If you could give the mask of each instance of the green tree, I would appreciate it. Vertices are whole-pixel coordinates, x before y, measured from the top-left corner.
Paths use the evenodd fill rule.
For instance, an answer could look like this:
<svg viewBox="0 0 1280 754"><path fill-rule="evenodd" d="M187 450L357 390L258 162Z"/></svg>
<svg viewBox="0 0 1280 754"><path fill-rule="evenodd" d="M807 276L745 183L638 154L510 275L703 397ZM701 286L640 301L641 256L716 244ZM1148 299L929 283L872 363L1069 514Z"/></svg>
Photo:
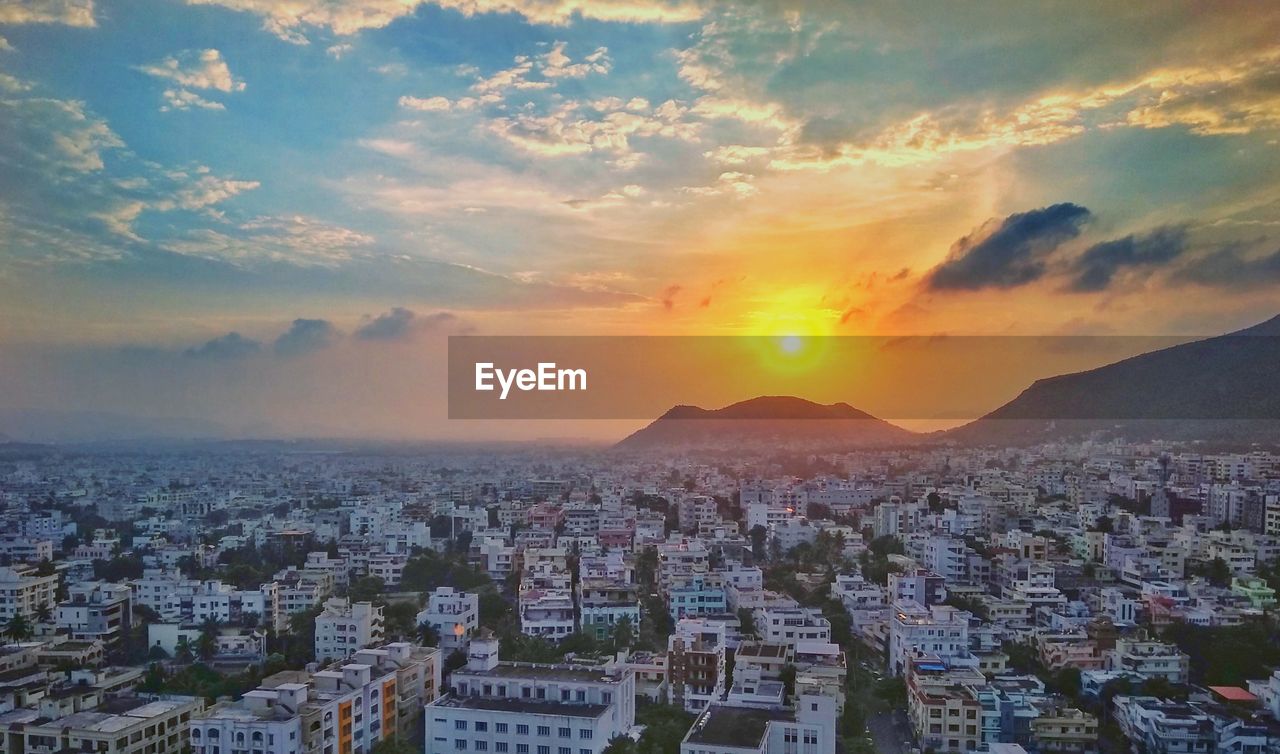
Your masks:
<svg viewBox="0 0 1280 754"><path fill-rule="evenodd" d="M43 602L35 609L35 616L38 623L48 623L52 621L53 612L48 604Z"/></svg>
<svg viewBox="0 0 1280 754"><path fill-rule="evenodd" d="M185 664L190 664L195 660L194 651L187 636L180 636L175 645L175 649L174 658L179 662Z"/></svg>
<svg viewBox="0 0 1280 754"><path fill-rule="evenodd" d="M32 627L26 617L21 614L16 614L10 620L6 626L3 634L16 642L20 642L24 641L32 636L34 632Z"/></svg>
<svg viewBox="0 0 1280 754"><path fill-rule="evenodd" d="M612 638L615 651L622 651L628 649L633 643L635 638L632 623L630 617L624 616L614 626Z"/></svg>

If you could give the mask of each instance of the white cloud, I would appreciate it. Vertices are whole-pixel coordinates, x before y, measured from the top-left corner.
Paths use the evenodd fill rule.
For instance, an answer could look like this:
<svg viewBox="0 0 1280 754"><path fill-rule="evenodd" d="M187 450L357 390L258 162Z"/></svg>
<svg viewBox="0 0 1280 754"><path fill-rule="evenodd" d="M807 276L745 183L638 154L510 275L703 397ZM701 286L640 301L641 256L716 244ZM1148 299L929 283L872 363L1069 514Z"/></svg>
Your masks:
<svg viewBox="0 0 1280 754"><path fill-rule="evenodd" d="M197 51L187 51L166 58L158 63L138 67L139 70L149 75L171 81L184 89L213 90L225 93L244 91L246 84L233 76L226 62L216 48Z"/></svg>
<svg viewBox="0 0 1280 754"><path fill-rule="evenodd" d="M610 22L637 23L680 23L698 20L704 13L698 0L288 0L187 0L192 5L215 5L260 16L265 29L287 42L307 44L306 33L313 29L326 29L340 36L351 35L366 29L383 28L398 19L412 14L423 4L457 11L468 16L492 13L516 13L534 24L563 25L577 18Z"/></svg>
<svg viewBox="0 0 1280 754"><path fill-rule="evenodd" d="M437 96L428 98L421 98L410 96L403 96L399 98L398 104L403 108L420 111L447 111L451 109L452 105L449 99L441 96Z"/></svg>
<svg viewBox="0 0 1280 754"><path fill-rule="evenodd" d="M50 169L78 172L96 172L104 168L103 153L124 147L124 142L109 127L107 123L87 113L84 102L37 97L11 100L0 100L0 109L9 111L0 118L0 132L16 148L23 148L32 160Z"/></svg>
<svg viewBox="0 0 1280 754"><path fill-rule="evenodd" d="M74 27L89 28L96 26L93 0L5 0L0 5L0 24L60 24Z"/></svg>
<svg viewBox="0 0 1280 754"><path fill-rule="evenodd" d="M0 52L11 52L15 51L14 46L4 37L0 35Z"/></svg>
<svg viewBox="0 0 1280 754"><path fill-rule="evenodd" d="M192 108L196 108L216 110L224 110L225 106L221 103L205 99L187 89L167 89L162 94L166 104L160 108L163 113L172 110L186 110Z"/></svg>
<svg viewBox="0 0 1280 754"><path fill-rule="evenodd" d="M13 76L0 72L0 91L14 93L30 91L34 87L31 83L17 78Z"/></svg>
<svg viewBox="0 0 1280 754"><path fill-rule="evenodd" d="M354 46L349 43L337 43L326 48L326 53L336 60L340 60L344 56L354 50Z"/></svg>
<svg viewBox="0 0 1280 754"><path fill-rule="evenodd" d="M245 267L271 262L279 262L308 267L333 267L352 260L361 249L374 243L374 237L343 227L302 216L274 216L256 218L238 226L233 233L204 229L191 232L183 238L166 242L165 248L175 253L201 258L214 259Z"/></svg>

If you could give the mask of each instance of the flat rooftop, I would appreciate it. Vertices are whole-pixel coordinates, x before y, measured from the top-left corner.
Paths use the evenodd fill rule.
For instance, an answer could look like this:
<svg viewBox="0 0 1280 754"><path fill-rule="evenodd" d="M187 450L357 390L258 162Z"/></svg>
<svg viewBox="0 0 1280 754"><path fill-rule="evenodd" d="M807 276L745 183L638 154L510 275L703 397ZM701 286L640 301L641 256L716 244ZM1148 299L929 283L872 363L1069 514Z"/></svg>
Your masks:
<svg viewBox="0 0 1280 754"><path fill-rule="evenodd" d="M450 695L439 699L430 706L436 707L483 710L483 711L549 715L588 718L598 718L610 708L606 705L594 704L578 704L544 700L533 700L485 697L459 697Z"/></svg>
<svg viewBox="0 0 1280 754"><path fill-rule="evenodd" d="M689 743L746 748L759 748L763 743L768 723L774 720L789 720L794 718L789 711L748 708L712 704L693 726L686 738Z"/></svg>
<svg viewBox="0 0 1280 754"><path fill-rule="evenodd" d="M518 663L502 662L492 670L480 671L462 669L456 670L453 677L506 678L516 679L521 678L541 680L553 679L558 680L604 683L619 683L622 677L613 675L600 668L582 665Z"/></svg>

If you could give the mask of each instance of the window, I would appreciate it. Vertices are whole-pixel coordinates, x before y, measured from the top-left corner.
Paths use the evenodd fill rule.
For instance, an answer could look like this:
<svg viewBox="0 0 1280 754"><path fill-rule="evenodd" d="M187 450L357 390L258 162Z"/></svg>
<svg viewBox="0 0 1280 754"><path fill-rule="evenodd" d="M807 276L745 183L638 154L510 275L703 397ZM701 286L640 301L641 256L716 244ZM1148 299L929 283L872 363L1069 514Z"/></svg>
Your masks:
<svg viewBox="0 0 1280 754"><path fill-rule="evenodd" d="M537 747L537 754L550 754L550 746L541 745Z"/></svg>
<svg viewBox="0 0 1280 754"><path fill-rule="evenodd" d="M467 750L467 740L463 739L455 739L455 749L461 751Z"/></svg>
<svg viewBox="0 0 1280 754"><path fill-rule="evenodd" d="M477 732L487 732L487 722L483 721L476 721L474 724L474 730Z"/></svg>
<svg viewBox="0 0 1280 754"><path fill-rule="evenodd" d="M523 736L527 736L529 733L529 726L524 724L517 724L516 729L517 735Z"/></svg>
<svg viewBox="0 0 1280 754"><path fill-rule="evenodd" d="M476 751L487 751L487 742L482 740L476 740L474 743L474 747Z"/></svg>
<svg viewBox="0 0 1280 754"><path fill-rule="evenodd" d="M500 722L495 724L495 729L497 733L508 733L509 724Z"/></svg>
<svg viewBox="0 0 1280 754"><path fill-rule="evenodd" d="M561 738L570 738L572 734L571 728L565 727L559 727L558 730L558 736Z"/></svg>
<svg viewBox="0 0 1280 754"><path fill-rule="evenodd" d="M455 720L455 730L467 730L467 721L463 720Z"/></svg>
<svg viewBox="0 0 1280 754"><path fill-rule="evenodd" d="M516 750L517 754L528 754L529 750L528 744L518 743L516 746Z"/></svg>
<svg viewBox="0 0 1280 754"><path fill-rule="evenodd" d="M549 737L551 734L551 730L550 726L537 726L537 735L540 737Z"/></svg>
<svg viewBox="0 0 1280 754"><path fill-rule="evenodd" d="M587 740L591 740L593 736L593 731L589 729L583 729L579 731L579 735L580 739Z"/></svg>
<svg viewBox="0 0 1280 754"><path fill-rule="evenodd" d="M500 754L504 753L508 751L508 744L505 742L495 742L495 752L498 752Z"/></svg>

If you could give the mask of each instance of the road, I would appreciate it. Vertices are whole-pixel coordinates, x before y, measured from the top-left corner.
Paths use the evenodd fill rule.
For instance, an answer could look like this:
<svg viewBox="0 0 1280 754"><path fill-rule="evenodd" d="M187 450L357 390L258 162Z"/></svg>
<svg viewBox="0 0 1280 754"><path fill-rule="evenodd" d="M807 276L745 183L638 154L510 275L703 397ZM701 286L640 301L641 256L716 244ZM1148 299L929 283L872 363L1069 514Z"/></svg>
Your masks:
<svg viewBox="0 0 1280 754"><path fill-rule="evenodd" d="M867 721L868 729L874 740L874 744L878 754L907 754L910 750L910 744L904 746L904 742L911 742L911 735L905 711L901 710L890 710L872 715Z"/></svg>

